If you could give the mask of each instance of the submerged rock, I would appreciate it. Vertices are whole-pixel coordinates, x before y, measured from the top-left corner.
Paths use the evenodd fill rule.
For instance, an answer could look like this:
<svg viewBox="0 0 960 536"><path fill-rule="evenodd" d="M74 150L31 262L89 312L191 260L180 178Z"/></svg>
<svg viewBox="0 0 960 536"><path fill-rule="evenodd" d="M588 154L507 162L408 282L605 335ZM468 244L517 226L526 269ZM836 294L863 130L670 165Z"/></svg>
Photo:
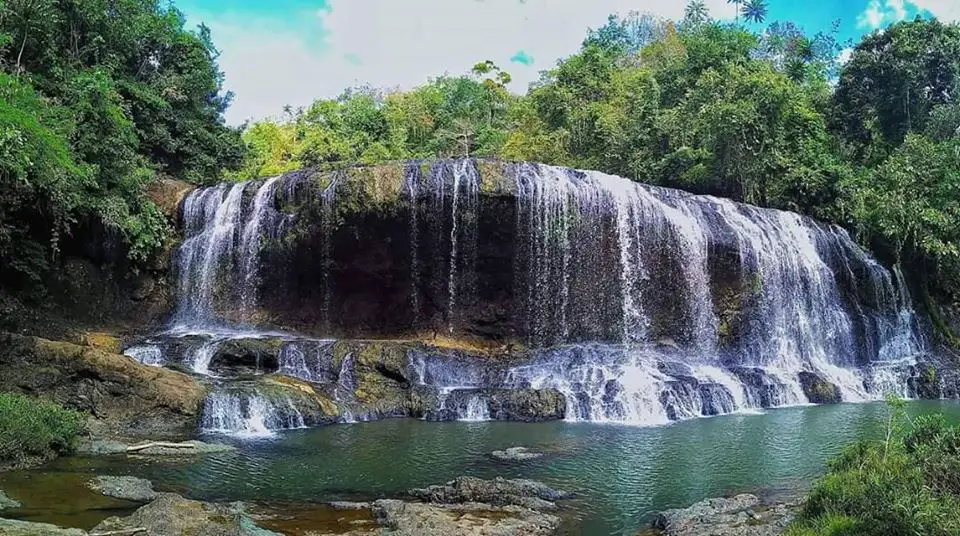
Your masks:
<svg viewBox="0 0 960 536"><path fill-rule="evenodd" d="M77 453L91 455L111 455L124 454L150 456L186 456L212 454L235 451L236 447L229 445L217 443L208 443L197 440L192 440L174 444L182 447L167 446L166 442L154 442L149 440L132 444L114 440L98 439L80 442L77 448ZM156 445L146 448L136 448L153 443Z"/></svg>
<svg viewBox="0 0 960 536"><path fill-rule="evenodd" d="M54 525L48 524L6 519L0 519L0 534L7 536L87 536L88 532L78 529L73 529L61 528Z"/></svg>
<svg viewBox="0 0 960 536"><path fill-rule="evenodd" d="M7 509L19 508L21 505L20 503L10 498L0 489L0 511Z"/></svg>
<svg viewBox="0 0 960 536"><path fill-rule="evenodd" d="M407 491L411 496L428 503L447 504L482 503L498 507L511 506L519 506L532 509L556 509L555 501L573 497L570 493L557 490L539 482L523 479L505 479L500 477L490 480L464 476L456 479L444 485L412 490Z"/></svg>
<svg viewBox="0 0 960 536"><path fill-rule="evenodd" d="M371 503L365 502L336 501L335 501L327 504L335 510L362 510L371 508Z"/></svg>
<svg viewBox="0 0 960 536"><path fill-rule="evenodd" d="M87 484L90 488L107 496L137 502L148 502L153 500L157 497L157 493L153 489L152 483L145 479L128 476L99 476Z"/></svg>
<svg viewBox="0 0 960 536"><path fill-rule="evenodd" d="M123 518L109 518L93 529L92 534L144 528L149 536L179 536L187 534L198 536L280 536L275 533L259 528L239 507L201 502L186 499L176 494L160 493L154 501L142 507L129 517Z"/></svg>
<svg viewBox="0 0 960 536"><path fill-rule="evenodd" d="M659 513L653 524L653 528L662 530L665 536L780 536L793 519L799 506L799 502L783 503L768 505L756 496L749 494L742 494L731 498L718 498L701 501L687 508L669 510Z"/></svg>
<svg viewBox="0 0 960 536"><path fill-rule="evenodd" d="M797 375L804 393L810 402L816 404L837 404L842 402L842 396L839 387L825 379L820 375L812 372L802 371Z"/></svg>
<svg viewBox="0 0 960 536"><path fill-rule="evenodd" d="M543 456L543 454L538 452L534 452L524 447L512 447L504 450L499 450L491 452L491 456L496 459L506 461L525 461L539 458Z"/></svg>
<svg viewBox="0 0 960 536"><path fill-rule="evenodd" d="M484 504L444 505L413 503L396 500L377 500L373 506L373 513L376 520L384 529L380 534L399 536L493 536L547 536L556 534L561 522L558 517L522 507L514 506L496 509Z"/></svg>

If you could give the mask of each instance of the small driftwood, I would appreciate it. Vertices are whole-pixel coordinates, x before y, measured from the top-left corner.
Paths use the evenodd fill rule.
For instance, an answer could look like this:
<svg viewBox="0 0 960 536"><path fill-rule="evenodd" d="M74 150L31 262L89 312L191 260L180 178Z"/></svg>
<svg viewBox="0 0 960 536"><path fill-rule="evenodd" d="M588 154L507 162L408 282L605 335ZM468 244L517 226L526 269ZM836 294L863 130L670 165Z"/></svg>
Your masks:
<svg viewBox="0 0 960 536"><path fill-rule="evenodd" d="M188 443L155 442L153 442L140 445L127 447L126 452L130 453L144 450L155 447L178 449L191 449L196 448L196 445Z"/></svg>
<svg viewBox="0 0 960 536"><path fill-rule="evenodd" d="M128 529L95 533L91 533L91 536L130 536L141 533L147 532L147 528L140 528Z"/></svg>

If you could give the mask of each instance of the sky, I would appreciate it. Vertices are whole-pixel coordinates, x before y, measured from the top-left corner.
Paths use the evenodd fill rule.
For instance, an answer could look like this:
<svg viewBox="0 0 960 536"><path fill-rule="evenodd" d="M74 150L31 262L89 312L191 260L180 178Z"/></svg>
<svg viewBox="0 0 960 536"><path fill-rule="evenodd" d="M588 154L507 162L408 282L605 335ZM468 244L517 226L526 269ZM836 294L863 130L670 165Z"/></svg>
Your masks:
<svg viewBox="0 0 960 536"><path fill-rule="evenodd" d="M174 4L186 14L189 25L207 24L221 53L219 64L226 75L225 88L235 93L235 101L226 114L228 124L240 124L246 120L280 116L285 105L304 106L318 98L334 98L346 88L366 84L382 88L412 88L443 74L464 74L478 61L492 60L513 76L511 91L522 92L559 59L575 52L590 28L602 27L609 14L645 11L673 19L683 18L684 0L175 0ZM960 20L960 0L769 0L768 22L785 19L797 23L810 33L829 30L836 19L840 21L838 40L854 39L897 21L918 16L936 16L943 20ZM726 0L704 0L715 19L733 19L736 8Z"/></svg>

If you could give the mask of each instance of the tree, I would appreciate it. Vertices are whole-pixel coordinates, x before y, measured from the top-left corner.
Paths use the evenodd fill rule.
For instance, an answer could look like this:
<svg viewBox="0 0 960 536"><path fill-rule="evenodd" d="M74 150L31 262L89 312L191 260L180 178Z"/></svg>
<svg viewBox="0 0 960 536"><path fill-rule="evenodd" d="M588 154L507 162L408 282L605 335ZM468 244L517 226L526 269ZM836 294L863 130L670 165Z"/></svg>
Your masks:
<svg viewBox="0 0 960 536"><path fill-rule="evenodd" d="M11 35L15 45L19 42L14 67L14 73L18 75L24 70L24 55L29 40L38 41L45 34L51 31L51 27L56 23L57 14L52 0L7 0L3 6L3 13L0 20L5 19L10 23Z"/></svg>
<svg viewBox="0 0 960 536"><path fill-rule="evenodd" d="M745 0L727 0L728 4L733 4L735 9L735 19L738 24L741 10L741 7Z"/></svg>
<svg viewBox="0 0 960 536"><path fill-rule="evenodd" d="M161 172L196 182L219 180L224 170L240 162L244 148L238 130L224 126L223 113L233 97L221 87L223 82L209 28L186 29L183 14L159 0L8 0L0 2L0 167L0 290L6 297L12 291L28 298L42 298L43 283L56 273L62 245L74 250L97 229L121 239L131 263L126 268L135 270L160 248L168 224L157 208L145 198L144 189ZM76 239L65 243L60 237L72 234Z"/></svg>
<svg viewBox="0 0 960 536"><path fill-rule="evenodd" d="M689 0L688 4L686 5L684 22L695 26L706 22L710 20L709 12L703 0Z"/></svg>
<svg viewBox="0 0 960 536"><path fill-rule="evenodd" d="M746 21L760 24L765 20L768 12L768 8L766 0L745 0L742 7L742 13Z"/></svg>
<svg viewBox="0 0 960 536"><path fill-rule="evenodd" d="M923 131L933 109L938 106L952 104L960 93L960 26L946 25L936 20L919 20L902 22L868 36L857 46L842 72L833 100L833 127L855 146L860 157L875 161L883 159L904 140L908 133Z"/></svg>

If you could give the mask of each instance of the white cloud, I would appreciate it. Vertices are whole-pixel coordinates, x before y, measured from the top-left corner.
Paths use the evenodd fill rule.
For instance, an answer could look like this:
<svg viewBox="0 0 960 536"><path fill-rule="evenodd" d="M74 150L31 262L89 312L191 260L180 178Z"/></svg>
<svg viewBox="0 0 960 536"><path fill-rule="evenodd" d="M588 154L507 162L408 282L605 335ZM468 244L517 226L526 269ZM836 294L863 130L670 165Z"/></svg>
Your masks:
<svg viewBox="0 0 960 536"><path fill-rule="evenodd" d="M585 37L588 27L600 27L610 13L640 10L675 19L682 18L684 3L679 0L410 0L328 0L329 9L315 10L315 32L291 31L279 21L251 20L228 14L198 14L211 28L215 42L221 50L220 66L226 73L226 88L236 92L236 100L226 116L233 125L247 119L278 115L284 105L304 106L316 98L337 96L345 87L362 84L384 87L413 87L444 73L463 74L478 61L491 59L514 76L513 90L522 91L538 77L538 71L554 66L555 60L573 53ZM733 17L733 12L726 0L706 0L714 17ZM521 49L538 61L532 67L509 62Z"/></svg>
<svg viewBox="0 0 960 536"><path fill-rule="evenodd" d="M837 57L837 60L840 65L844 65L851 59L853 52L853 48L849 47L841 50Z"/></svg>
<svg viewBox="0 0 960 536"><path fill-rule="evenodd" d="M871 29L878 29L889 24L904 20L907 16L905 0L871 0L867 8L858 18L857 22L859 27Z"/></svg>
<svg viewBox="0 0 960 536"><path fill-rule="evenodd" d="M945 21L960 21L960 0L871 0L866 9L858 18L858 26L862 28L877 29L908 18L908 8L915 13L929 13Z"/></svg>
<svg viewBox="0 0 960 536"><path fill-rule="evenodd" d="M920 10L926 11L936 16L940 19L946 21L960 21L960 1L956 0L908 0L908 3Z"/></svg>

